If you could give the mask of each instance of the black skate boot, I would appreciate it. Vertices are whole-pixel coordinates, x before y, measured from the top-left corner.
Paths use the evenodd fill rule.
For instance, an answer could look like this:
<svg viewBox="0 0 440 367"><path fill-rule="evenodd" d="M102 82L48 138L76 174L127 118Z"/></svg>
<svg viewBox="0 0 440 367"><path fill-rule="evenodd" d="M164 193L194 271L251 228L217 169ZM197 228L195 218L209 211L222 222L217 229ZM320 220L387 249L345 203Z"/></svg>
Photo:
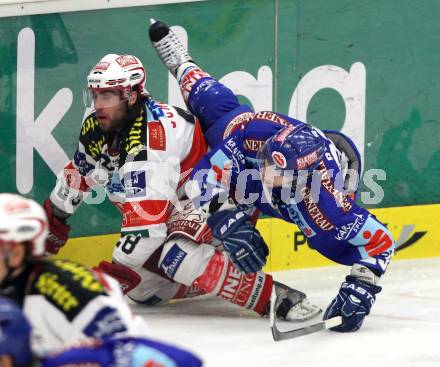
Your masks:
<svg viewBox="0 0 440 367"><path fill-rule="evenodd" d="M193 63L192 59L187 50L174 33L166 24L160 21L155 21L154 19L150 19L151 24L149 30L149 36L153 46L155 48L158 55L162 61L167 67L172 74L176 77L178 67L185 63L189 62Z"/></svg>
<svg viewBox="0 0 440 367"><path fill-rule="evenodd" d="M312 318L323 312L320 308L310 303L305 294L295 289L289 287L281 283L274 281L273 285L277 297L276 298L274 310L277 318L281 320L301 322ZM267 314L269 314L269 310L270 304L268 306Z"/></svg>

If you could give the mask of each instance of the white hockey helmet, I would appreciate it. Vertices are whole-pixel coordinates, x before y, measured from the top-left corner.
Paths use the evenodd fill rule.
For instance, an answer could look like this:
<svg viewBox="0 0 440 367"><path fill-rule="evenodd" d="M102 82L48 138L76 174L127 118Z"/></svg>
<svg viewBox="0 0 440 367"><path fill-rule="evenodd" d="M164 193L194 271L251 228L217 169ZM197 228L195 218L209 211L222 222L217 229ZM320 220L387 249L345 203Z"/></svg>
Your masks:
<svg viewBox="0 0 440 367"><path fill-rule="evenodd" d="M139 86L138 89L142 97L148 95L146 88L146 72L141 62L136 56L128 55L108 54L101 59L93 68L87 77L87 90L89 91L85 105L89 105L90 99L89 95L91 90L101 90L117 89L121 91L121 95L127 95L135 86Z"/></svg>
<svg viewBox="0 0 440 367"><path fill-rule="evenodd" d="M19 243L30 243L32 247L31 252L34 256L40 256L44 254L45 248L45 243L48 233L48 223L46 215L42 207L36 202L16 194L2 193L0 195L0 250L7 250L7 247Z"/></svg>

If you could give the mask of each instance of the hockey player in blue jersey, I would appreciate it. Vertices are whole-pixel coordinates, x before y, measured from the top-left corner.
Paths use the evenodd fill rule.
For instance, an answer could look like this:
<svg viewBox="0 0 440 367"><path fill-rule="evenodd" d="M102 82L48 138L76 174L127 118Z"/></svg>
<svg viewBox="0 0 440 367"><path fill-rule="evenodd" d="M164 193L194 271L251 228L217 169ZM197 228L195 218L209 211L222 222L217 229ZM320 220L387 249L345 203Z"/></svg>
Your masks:
<svg viewBox="0 0 440 367"><path fill-rule="evenodd" d="M266 215L297 224L308 240L309 245L326 257L338 263L351 266L351 271L342 284L337 296L331 302L324 315L324 320L341 314L344 323L332 329L341 332L358 330L369 313L381 288L378 284L394 252L395 243L388 229L370 213L356 203L356 187L351 180L361 173L360 156L353 142L347 136L335 131L322 131L310 125L287 116L271 111L254 112L249 106L241 105L232 91L205 72L196 64L173 32L164 23L152 21L149 31L150 39L160 58L176 78L187 106L200 121L211 150L199 163L193 171L188 192L195 204L211 214L208 220L214 235L223 245L233 262L244 272L258 271L265 263L267 254L261 248L240 238L240 229L249 223L248 213L256 208ZM238 203L238 210L216 211L229 196ZM346 175L348 169L356 174Z"/></svg>
<svg viewBox="0 0 440 367"><path fill-rule="evenodd" d="M150 366L173 367L198 367L203 364L197 357L188 352L172 346L142 338L129 338L109 339L101 341L90 341L88 346L77 347L69 349L57 354L38 360L31 351L30 343L31 325L17 305L7 298L0 297L0 367L26 367L36 365L44 367L73 366L83 366L90 365L102 367L116 366L121 367L141 367Z"/></svg>

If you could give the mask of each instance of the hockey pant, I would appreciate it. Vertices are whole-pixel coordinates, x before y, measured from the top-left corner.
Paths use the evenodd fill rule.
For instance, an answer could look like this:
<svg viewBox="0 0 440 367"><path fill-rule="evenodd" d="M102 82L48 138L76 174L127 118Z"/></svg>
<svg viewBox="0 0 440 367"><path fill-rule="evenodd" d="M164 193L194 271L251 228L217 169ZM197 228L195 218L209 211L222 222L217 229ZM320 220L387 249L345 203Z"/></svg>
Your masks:
<svg viewBox="0 0 440 367"><path fill-rule="evenodd" d="M265 313L272 289L272 276L261 271L251 274L243 274L238 271L225 253L217 250L210 244L200 244L188 238L181 236L175 236L156 251L141 269L118 265L113 265L111 270L101 267L102 270L117 278L123 287L127 275L130 280L126 283L134 282L135 286L130 286L127 294L134 302L150 305L163 303L171 299L192 297L203 294L212 294L240 306L253 310L261 315ZM115 273L111 274L114 266L121 266L122 277Z"/></svg>
<svg viewBox="0 0 440 367"><path fill-rule="evenodd" d="M182 284L195 287L206 293L215 295L237 305L253 310L261 315L265 314L266 306L269 301L272 288L272 276L261 271L251 274L241 274L229 259L226 253L217 250L210 244L199 244L185 237L178 237L166 242L158 264L168 277Z"/></svg>

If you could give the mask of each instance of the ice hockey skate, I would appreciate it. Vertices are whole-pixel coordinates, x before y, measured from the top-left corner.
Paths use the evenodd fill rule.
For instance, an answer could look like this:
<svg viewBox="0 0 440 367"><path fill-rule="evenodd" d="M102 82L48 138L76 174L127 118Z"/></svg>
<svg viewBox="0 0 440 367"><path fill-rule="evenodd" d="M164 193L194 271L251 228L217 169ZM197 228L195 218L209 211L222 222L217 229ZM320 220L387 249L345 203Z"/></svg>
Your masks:
<svg viewBox="0 0 440 367"><path fill-rule="evenodd" d="M276 298L274 307L274 311L277 319L288 321L299 322L311 319L322 312L320 308L310 303L305 294L295 289L289 287L281 283L274 281L273 285L276 294ZM270 304L268 304L267 315L269 315L270 309Z"/></svg>
<svg viewBox="0 0 440 367"><path fill-rule="evenodd" d="M174 32L164 23L160 21L155 21L154 19L150 19L151 24L149 30L149 37L158 55L173 75L176 76L178 67L187 62L193 62L192 59L184 45L179 40Z"/></svg>

